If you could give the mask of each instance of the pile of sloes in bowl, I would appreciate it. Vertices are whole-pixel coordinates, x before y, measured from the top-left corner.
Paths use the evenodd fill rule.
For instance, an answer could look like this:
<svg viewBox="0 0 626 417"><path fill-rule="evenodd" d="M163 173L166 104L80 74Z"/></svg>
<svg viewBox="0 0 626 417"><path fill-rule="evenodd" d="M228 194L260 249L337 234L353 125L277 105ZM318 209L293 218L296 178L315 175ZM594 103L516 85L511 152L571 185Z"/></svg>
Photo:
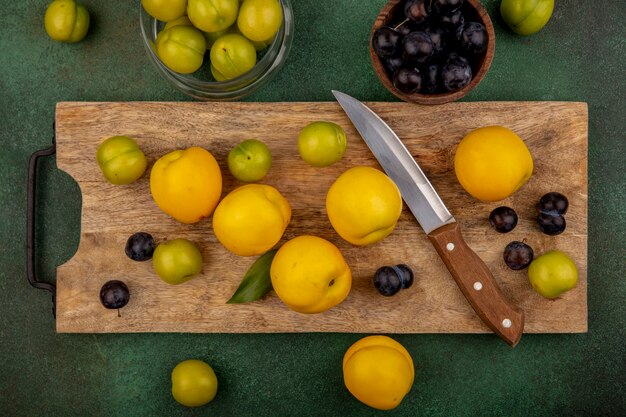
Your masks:
<svg viewBox="0 0 626 417"><path fill-rule="evenodd" d="M462 0L406 0L396 8L388 24L376 30L372 39L373 50L380 59L396 89L404 93L438 94L456 91L468 85L481 65L487 49L489 37L486 29L474 8Z"/></svg>

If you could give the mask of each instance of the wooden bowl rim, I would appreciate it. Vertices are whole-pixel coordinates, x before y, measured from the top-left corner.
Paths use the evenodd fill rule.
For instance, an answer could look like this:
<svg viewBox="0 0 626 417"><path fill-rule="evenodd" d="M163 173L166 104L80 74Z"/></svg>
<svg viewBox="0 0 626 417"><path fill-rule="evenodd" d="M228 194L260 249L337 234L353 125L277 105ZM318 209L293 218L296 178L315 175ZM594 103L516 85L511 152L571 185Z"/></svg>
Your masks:
<svg viewBox="0 0 626 417"><path fill-rule="evenodd" d="M392 12L398 4L407 0L389 0L386 5L382 8L371 30L369 42L370 57L376 74L379 79L385 87L388 90L397 97L404 101L428 105L448 103L462 98L479 84L486 74L490 67L495 53L495 33L493 24L488 13L479 0L466 0L464 1L474 8L486 29L488 36L488 43L486 51L478 72L474 76L469 84L459 90L452 92L437 94L421 94L417 93L409 94L403 93L397 90L393 85L380 59L375 53L372 46L372 41L375 31L387 23Z"/></svg>

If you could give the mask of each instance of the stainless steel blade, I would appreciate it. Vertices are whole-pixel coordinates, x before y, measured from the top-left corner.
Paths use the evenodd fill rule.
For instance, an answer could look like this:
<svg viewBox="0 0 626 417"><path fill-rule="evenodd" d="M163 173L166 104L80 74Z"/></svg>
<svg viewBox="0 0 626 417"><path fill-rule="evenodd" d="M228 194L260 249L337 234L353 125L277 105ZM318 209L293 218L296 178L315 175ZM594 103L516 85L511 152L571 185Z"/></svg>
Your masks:
<svg viewBox="0 0 626 417"><path fill-rule="evenodd" d="M397 185L405 202L421 226L427 234L436 229L446 224L454 223L455 219L448 210L410 153L402 142L389 126L375 113L361 102L346 94L332 90L333 94L387 174Z"/></svg>

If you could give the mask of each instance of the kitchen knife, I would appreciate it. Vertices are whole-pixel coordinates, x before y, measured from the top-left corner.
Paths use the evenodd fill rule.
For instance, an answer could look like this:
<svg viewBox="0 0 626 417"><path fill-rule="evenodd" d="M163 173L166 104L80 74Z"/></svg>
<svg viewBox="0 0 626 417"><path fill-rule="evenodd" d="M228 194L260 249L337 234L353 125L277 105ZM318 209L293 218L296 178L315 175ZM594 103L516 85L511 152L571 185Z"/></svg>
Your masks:
<svg viewBox="0 0 626 417"><path fill-rule="evenodd" d="M499 288L493 276L485 264L468 246L462 236L460 227L448 210L410 153L399 138L383 120L364 104L350 96L337 91L332 91L337 100L387 174L397 185L405 202L427 235L466 298L480 318L499 336L511 346L515 346L520 340L524 325L524 313L509 301Z"/></svg>

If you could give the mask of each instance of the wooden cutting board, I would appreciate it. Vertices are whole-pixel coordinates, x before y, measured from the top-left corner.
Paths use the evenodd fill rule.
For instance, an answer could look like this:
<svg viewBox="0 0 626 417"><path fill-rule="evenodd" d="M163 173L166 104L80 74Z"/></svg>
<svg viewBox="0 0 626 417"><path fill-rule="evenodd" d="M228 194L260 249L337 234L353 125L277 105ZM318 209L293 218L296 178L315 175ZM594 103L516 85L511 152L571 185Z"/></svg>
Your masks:
<svg viewBox="0 0 626 417"><path fill-rule="evenodd" d="M80 245L74 257L57 270L57 332L336 332L383 333L480 333L489 331L471 309L422 230L405 206L396 230L386 240L367 247L355 247L343 241L333 230L325 214L325 194L336 177L351 166L364 165L380 167L337 103L70 103L56 105L57 165L78 181L83 201ZM405 103L369 103L405 143L463 229L466 240L490 268L505 294L526 312L526 333L586 332L587 328L587 109L586 103L546 102L475 102L423 107ZM194 225L181 224L161 212L150 197L149 172L131 186L114 186L105 181L95 161L97 145L112 135L127 135L136 139L152 165L160 156L175 149L201 145L212 152L220 163L224 178L224 195L241 184L231 176L225 164L228 150L243 139L258 138L268 145L274 157L273 167L263 182L277 187L292 204L292 219L281 242L302 234L315 234L334 242L342 251L353 273L353 290L342 304L319 315L303 315L287 309L272 291L262 301L236 305L226 304L255 258L236 257L216 242L209 219ZM492 124L510 127L525 140L535 160L534 176L515 195L499 203L482 203L467 195L455 179L453 160L456 144L472 129ZM546 300L532 290L525 271L510 271L501 259L504 247L512 240L525 240L537 254L556 248L571 254L579 269L579 286L556 300ZM158 279L150 262L133 262L123 254L127 238L137 231L147 231L160 241L184 236L199 245L204 256L203 274L184 284L172 287ZM296 143L297 134L309 121L332 120L347 130L348 148L342 161L328 168L312 168L299 158ZM544 193L556 190L566 195L570 202L565 233L552 237L540 233L535 224L535 204ZM389 298L378 295L371 281L376 268L397 263L410 264L416 275L414 286ZM98 289L111 278L126 281L131 293L130 303L119 312L101 307ZM519 216L518 226L509 234L498 234L487 224L490 211L501 204L514 208Z"/></svg>

